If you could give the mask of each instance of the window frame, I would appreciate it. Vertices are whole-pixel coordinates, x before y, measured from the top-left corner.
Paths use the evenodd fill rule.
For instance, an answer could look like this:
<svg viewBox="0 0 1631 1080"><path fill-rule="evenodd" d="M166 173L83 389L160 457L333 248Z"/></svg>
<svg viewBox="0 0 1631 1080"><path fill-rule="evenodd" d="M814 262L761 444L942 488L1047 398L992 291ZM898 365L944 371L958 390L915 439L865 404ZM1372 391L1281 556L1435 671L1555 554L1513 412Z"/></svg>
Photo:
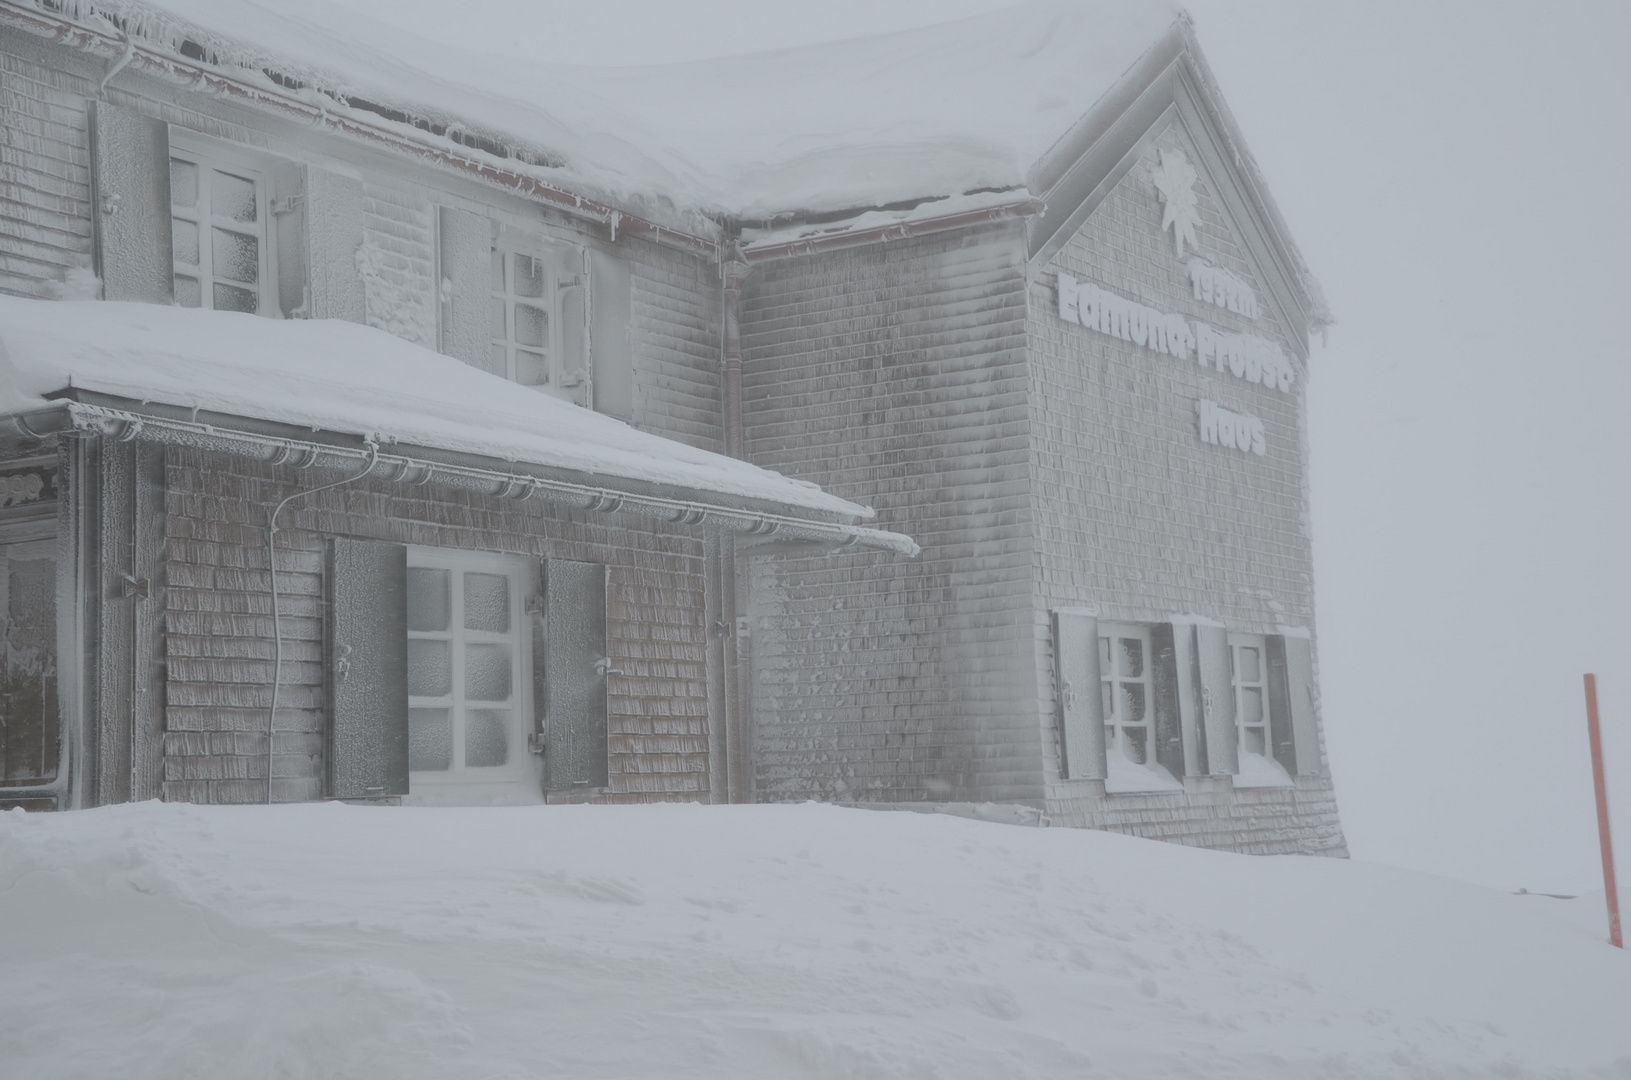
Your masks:
<svg viewBox="0 0 1631 1080"><path fill-rule="evenodd" d="M170 132L167 161L185 160L199 170L198 201L196 208L177 207L172 186L170 212L172 223L171 263L173 279L192 278L199 282L199 310L225 310L214 307L214 287L216 283L245 290L250 284L229 278L221 278L214 274L212 237L214 228L256 237L258 251L257 268L258 280L253 283L257 307L253 314L263 317L282 318L278 294L278 269L271 193L272 163L267 156L174 127ZM255 188L256 216L255 230L242 228L243 223L217 217L209 205L210 185L204 180L209 169L253 181ZM199 230L199 263L191 265L180 263L174 233L176 221L190 221ZM192 217L179 212L191 210Z"/></svg>
<svg viewBox="0 0 1631 1080"><path fill-rule="evenodd" d="M484 803L541 803L537 756L531 752L530 738L534 730L532 664L533 649L531 607L535 570L532 562L523 557L484 552L412 546L407 547L407 569L440 569L449 572L448 627L446 631L406 630L408 640L449 640L451 653L449 694L436 696L408 695L410 743L408 802L449 805L478 805ZM464 694L463 645L492 643L507 641L510 653L510 688L507 762L499 766L465 765L467 710L501 707L500 703L468 699ZM463 626L463 576L468 573L499 574L509 582L510 630L506 632L473 630ZM412 711L424 708L449 709L450 762L448 770L428 770L412 768Z"/></svg>
<svg viewBox="0 0 1631 1080"><path fill-rule="evenodd" d="M585 272L568 273L566 263L575 256L581 264L582 254L577 248L521 233L513 228L495 224L490 250L487 286L489 364L502 368L494 373L512 382L584 407L592 407L591 374L586 368L571 385L566 383L566 349L563 295L568 288L586 289ZM547 320L546 343L540 347L521 343L516 332L516 308L518 304L543 309ZM516 292L516 261L522 258L534 260L541 269L544 281L540 297L527 296ZM530 383L519 380L518 352L537 354L541 350L546 382ZM499 336L493 308L494 304L502 304L503 337ZM497 363L499 349L503 350L502 364Z"/></svg>
<svg viewBox="0 0 1631 1080"><path fill-rule="evenodd" d="M1103 727L1106 755L1122 753L1124 729L1129 728L1143 731L1143 759L1139 760L1123 753L1125 760L1136 765L1155 767L1157 763L1155 749L1154 686L1152 647L1150 627L1143 624L1099 621L1095 646L1099 649L1101 722ZM1142 691L1143 707L1141 720L1130 722L1120 718L1123 696L1116 691L1123 685L1139 685ZM1139 642L1142 656L1140 675L1134 676L1120 674L1122 654L1115 646L1120 639L1134 639Z"/></svg>
<svg viewBox="0 0 1631 1080"><path fill-rule="evenodd" d="M1270 662L1269 635L1230 631L1227 636L1236 754L1236 764L1233 783L1236 788L1289 786L1294 782L1274 753L1274 712L1276 707ZM1242 649L1254 649L1257 653L1257 679L1244 679L1240 654ZM1256 691L1261 704L1257 721L1245 722L1244 703L1252 691ZM1253 730L1260 734L1262 750L1250 749L1247 733Z"/></svg>

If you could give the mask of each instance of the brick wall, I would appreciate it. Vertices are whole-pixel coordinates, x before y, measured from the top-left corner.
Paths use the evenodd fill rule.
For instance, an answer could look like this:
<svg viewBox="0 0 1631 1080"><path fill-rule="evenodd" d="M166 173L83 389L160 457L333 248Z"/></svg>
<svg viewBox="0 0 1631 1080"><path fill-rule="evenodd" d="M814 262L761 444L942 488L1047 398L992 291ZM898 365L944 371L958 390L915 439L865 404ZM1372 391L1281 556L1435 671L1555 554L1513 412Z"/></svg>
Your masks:
<svg viewBox="0 0 1631 1080"><path fill-rule="evenodd" d="M924 548L916 561L849 555L834 559L774 557L756 561L752 577L753 739L757 797L877 801L934 800L1040 800L1040 751L1029 635L1032 555L1021 227L1010 223L762 265L755 269L743 297L744 403L750 460L877 508L879 525L911 534Z"/></svg>
<svg viewBox="0 0 1631 1080"><path fill-rule="evenodd" d="M292 503L280 519L277 564L285 651L273 768L275 801L321 798L324 772L323 570L326 539L341 536L441 547L607 563L609 570L608 652L617 669L609 684L610 793L601 802L708 799L707 719L702 544L693 531L622 515L576 513L534 502L503 502L449 489L362 483ZM265 520L266 506L315 482L306 474L223 455L171 448L167 457L165 572L166 729L164 733L164 799L200 802L261 802L266 798L266 740L273 648Z"/></svg>
<svg viewBox="0 0 1631 1080"><path fill-rule="evenodd" d="M1264 316L1254 320L1193 298L1184 259L1179 260L1150 176L1160 148L1181 149L1198 169L1201 157L1177 128L1167 130L1029 287L1032 420L1037 541L1035 596L1036 681L1044 709L1048 813L1056 821L1245 851L1344 851L1328 774L1298 779L1296 788L1231 791L1228 780L1192 778L1183 794L1105 796L1097 781L1061 781L1048 611L1061 605L1094 608L1104 618L1135 622L1163 621L1181 613L1206 616L1245 632L1274 632L1276 625L1313 627L1313 585L1306 482L1305 364L1296 360L1297 380L1290 395L1065 322L1057 316L1055 283L1061 271L1163 312L1182 314L1221 330L1252 333L1279 342L1289 357L1298 353L1271 311L1268 292L1202 177L1198 242L1201 256L1254 286ZM1268 453L1261 457L1199 441L1194 404L1199 397L1264 420Z"/></svg>

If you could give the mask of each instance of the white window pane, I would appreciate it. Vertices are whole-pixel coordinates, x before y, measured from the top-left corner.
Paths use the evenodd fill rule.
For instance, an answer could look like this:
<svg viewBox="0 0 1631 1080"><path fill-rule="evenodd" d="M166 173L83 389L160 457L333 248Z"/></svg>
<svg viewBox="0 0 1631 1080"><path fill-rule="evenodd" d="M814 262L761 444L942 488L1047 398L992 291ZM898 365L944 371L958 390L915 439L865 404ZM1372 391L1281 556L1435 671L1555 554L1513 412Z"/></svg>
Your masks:
<svg viewBox="0 0 1631 1080"><path fill-rule="evenodd" d="M465 765L471 767L493 767L502 766L508 763L510 714L509 710L471 709L466 713L465 734Z"/></svg>
<svg viewBox="0 0 1631 1080"><path fill-rule="evenodd" d="M543 309L526 304L516 303L514 310L514 339L518 345L542 347L548 344L548 318Z"/></svg>
<svg viewBox="0 0 1631 1080"><path fill-rule="evenodd" d="M1242 724L1258 724L1262 722L1264 714L1261 688L1242 688L1240 696L1240 706L1241 714L1238 721Z"/></svg>
<svg viewBox="0 0 1631 1080"><path fill-rule="evenodd" d="M529 386L541 386L550 383L547 359L543 354L516 349L516 368L514 378L516 382Z"/></svg>
<svg viewBox="0 0 1631 1080"><path fill-rule="evenodd" d="M253 222L257 220L257 205L254 181L227 173L211 170L211 211L214 216L241 222Z"/></svg>
<svg viewBox="0 0 1631 1080"><path fill-rule="evenodd" d="M443 569L420 567L409 567L407 573L407 624L410 631L435 632L449 630L450 616L450 571Z"/></svg>
<svg viewBox="0 0 1631 1080"><path fill-rule="evenodd" d="M1256 683L1261 681L1260 650L1254 647L1243 647L1237 648L1237 655L1239 666L1238 679L1243 683Z"/></svg>
<svg viewBox="0 0 1631 1080"><path fill-rule="evenodd" d="M1137 683L1120 683L1120 711L1117 717L1118 721L1124 723L1142 723L1145 713L1145 696L1143 684Z"/></svg>
<svg viewBox="0 0 1631 1080"><path fill-rule="evenodd" d="M175 262L192 266L199 266L199 228L196 223L178 218L172 218L172 249Z"/></svg>
<svg viewBox="0 0 1631 1080"><path fill-rule="evenodd" d="M212 297L214 309L220 311L234 311L248 313L258 312L258 296L254 291L247 289L220 283L216 283L213 287Z"/></svg>
<svg viewBox="0 0 1631 1080"><path fill-rule="evenodd" d="M541 298L544 294L545 273L542 261L528 256L518 254L514 256L515 275L514 290L515 295L524 297Z"/></svg>
<svg viewBox="0 0 1631 1080"><path fill-rule="evenodd" d="M1106 681L1101 683L1101 700L1102 718L1109 719L1114 716L1114 709L1113 682Z"/></svg>
<svg viewBox="0 0 1631 1080"><path fill-rule="evenodd" d="M199 281L195 278L182 275L176 275L174 282L175 299L177 306L193 308L198 308L201 304L201 294Z"/></svg>
<svg viewBox="0 0 1631 1080"><path fill-rule="evenodd" d="M1244 749L1249 752L1260 755L1266 756L1266 739L1264 729L1260 727L1243 729L1244 739Z"/></svg>
<svg viewBox="0 0 1631 1080"><path fill-rule="evenodd" d="M465 699L473 701L507 701L511 694L511 660L508 646L495 644L468 644L465 649Z"/></svg>
<svg viewBox="0 0 1631 1080"><path fill-rule="evenodd" d="M1117 674L1133 678L1142 678L1144 662L1142 642L1139 638L1119 638L1119 656L1121 667Z"/></svg>
<svg viewBox="0 0 1631 1080"><path fill-rule="evenodd" d="M501 297L495 297L491 299L490 318L490 338L495 341L505 341L508 337L506 321L506 301Z"/></svg>
<svg viewBox="0 0 1631 1080"><path fill-rule="evenodd" d="M442 697L451 693L451 673L450 642L437 640L410 639L408 643L408 692L410 696L431 697Z"/></svg>
<svg viewBox="0 0 1631 1080"><path fill-rule="evenodd" d="M499 293L505 292L505 253L494 249L491 254L491 285L492 291Z"/></svg>
<svg viewBox="0 0 1631 1080"><path fill-rule="evenodd" d="M416 709L409 709L409 768L413 771L446 771L452 766L452 726L448 709Z"/></svg>
<svg viewBox="0 0 1631 1080"><path fill-rule="evenodd" d="M198 178L198 167L193 163L178 159L172 158L170 164L171 202L175 207L193 207L197 205L199 189Z"/></svg>
<svg viewBox="0 0 1631 1080"><path fill-rule="evenodd" d="M505 575L469 572L464 575L464 624L467 629L500 633L508 632L510 628L510 599L509 580Z"/></svg>
<svg viewBox="0 0 1631 1080"><path fill-rule="evenodd" d="M259 240L255 237L215 227L212 231L212 243L213 275L218 278L249 284L258 282L259 254Z"/></svg>

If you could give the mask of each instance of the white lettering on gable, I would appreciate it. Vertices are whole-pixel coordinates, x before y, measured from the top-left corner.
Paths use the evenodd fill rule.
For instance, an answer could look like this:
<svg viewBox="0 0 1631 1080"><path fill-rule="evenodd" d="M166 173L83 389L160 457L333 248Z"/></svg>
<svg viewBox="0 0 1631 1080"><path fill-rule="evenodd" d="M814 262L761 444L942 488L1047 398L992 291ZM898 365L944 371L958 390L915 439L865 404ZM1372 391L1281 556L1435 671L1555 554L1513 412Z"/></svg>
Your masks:
<svg viewBox="0 0 1631 1080"><path fill-rule="evenodd" d="M1117 295L1102 288L1060 272L1057 287L1059 317L1089 329L1184 360L1192 354L1200 365L1213 367L1241 379L1289 393L1295 378L1292 364L1277 344L1255 335L1228 333L1197 321L1193 325L1181 315L1163 313Z"/></svg>
<svg viewBox="0 0 1631 1080"><path fill-rule="evenodd" d="M1230 448L1260 456L1266 455L1266 433L1263 421L1255 417L1230 411L1207 399L1201 399L1196 402L1199 435L1201 442Z"/></svg>
<svg viewBox="0 0 1631 1080"><path fill-rule="evenodd" d="M1253 319L1260 317L1256 295L1250 286L1227 270L1209 265L1199 258L1192 258L1187 265L1195 299L1217 306Z"/></svg>

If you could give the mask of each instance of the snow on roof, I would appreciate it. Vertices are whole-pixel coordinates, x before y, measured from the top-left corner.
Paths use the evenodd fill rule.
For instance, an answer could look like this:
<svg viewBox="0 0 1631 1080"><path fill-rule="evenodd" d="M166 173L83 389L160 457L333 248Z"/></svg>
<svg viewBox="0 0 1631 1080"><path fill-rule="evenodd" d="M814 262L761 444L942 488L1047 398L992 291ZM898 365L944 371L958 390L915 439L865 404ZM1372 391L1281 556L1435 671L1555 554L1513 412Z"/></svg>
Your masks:
<svg viewBox="0 0 1631 1080"><path fill-rule="evenodd" d="M98 11L120 16L133 35L177 49L187 39L271 87L261 68L298 80L315 100L320 89L499 135L560 160L559 168L519 166L639 207L654 200L675 202L681 209L753 219L791 212L826 212L1026 184L1029 169L1119 80L1181 14L1172 0L1047 0L921 29L717 60L638 67L589 67L519 60L452 49L323 0L57 0L64 11L90 21Z"/></svg>
<svg viewBox="0 0 1631 1080"><path fill-rule="evenodd" d="M46 407L46 395L72 388L138 400L356 435L377 434L395 442L598 475L682 487L863 519L874 516L870 509L826 493L815 485L633 428L620 421L515 384L376 329L334 320L290 321L138 303L46 301L0 296L0 415Z"/></svg>

